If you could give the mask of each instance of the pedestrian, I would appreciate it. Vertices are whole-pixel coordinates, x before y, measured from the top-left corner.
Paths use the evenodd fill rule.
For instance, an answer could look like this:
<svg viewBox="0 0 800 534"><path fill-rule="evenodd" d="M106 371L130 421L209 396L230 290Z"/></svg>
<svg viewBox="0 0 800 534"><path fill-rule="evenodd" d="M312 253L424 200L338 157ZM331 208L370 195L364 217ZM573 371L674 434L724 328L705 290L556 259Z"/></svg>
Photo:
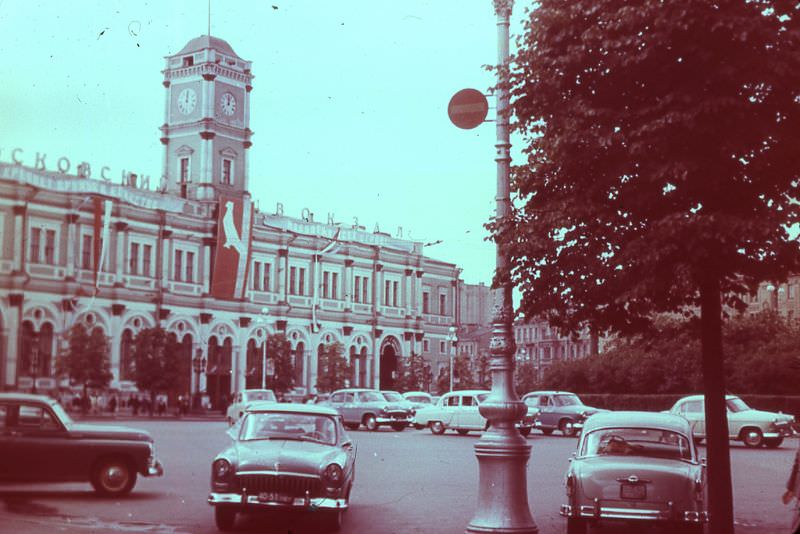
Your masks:
<svg viewBox="0 0 800 534"><path fill-rule="evenodd" d="M116 396L112 396L111 400L109 402L109 411L113 414L115 414L117 407L117 400Z"/></svg>
<svg viewBox="0 0 800 534"><path fill-rule="evenodd" d="M787 505L794 502L794 511L791 528L790 532L794 534L800 533L800 501L797 500L800 495L800 473L797 472L800 470L800 447L796 453L794 459L789 478L787 482L786 489L782 497L783 504Z"/></svg>

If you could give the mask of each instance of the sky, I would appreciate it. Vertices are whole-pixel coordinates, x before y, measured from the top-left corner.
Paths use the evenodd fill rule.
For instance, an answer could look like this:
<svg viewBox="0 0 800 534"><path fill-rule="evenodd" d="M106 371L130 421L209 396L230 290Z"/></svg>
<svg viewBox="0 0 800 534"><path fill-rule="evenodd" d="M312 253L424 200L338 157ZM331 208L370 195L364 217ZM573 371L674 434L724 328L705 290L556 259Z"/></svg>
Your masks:
<svg viewBox="0 0 800 534"><path fill-rule="evenodd" d="M487 92L494 78L483 66L497 63L497 26L491 0L342 0L335 2L315 0L211 0L211 34L226 40L240 57L253 62L254 81L251 102L250 192L262 211L273 212L280 201L287 215L299 217L307 207L318 221L354 222L395 235L401 226L405 238L432 244L425 248L426 255L459 265L466 283L491 283L496 253L483 225L493 215L496 178L494 122L487 122L473 130L462 130L449 123L446 106L454 93L468 87ZM155 185L161 174L162 149L158 128L164 121L163 58L180 50L191 39L208 32L208 0L135 2L76 0L72 2L0 0L0 162L10 162L10 150L21 147L23 163L33 165L36 152L45 153L48 169L63 155L74 165L85 160L94 168L107 165L114 180L123 169L151 177ZM512 40L521 30L526 2L516 2L511 28ZM494 98L490 98L489 120L494 116Z"/></svg>

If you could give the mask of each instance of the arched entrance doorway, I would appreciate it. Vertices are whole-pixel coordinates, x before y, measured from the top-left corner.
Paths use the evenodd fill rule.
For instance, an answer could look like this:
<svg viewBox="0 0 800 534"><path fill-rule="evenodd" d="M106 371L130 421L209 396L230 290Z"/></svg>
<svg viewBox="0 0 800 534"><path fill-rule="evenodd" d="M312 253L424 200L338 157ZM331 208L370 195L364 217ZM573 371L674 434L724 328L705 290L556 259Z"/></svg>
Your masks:
<svg viewBox="0 0 800 534"><path fill-rule="evenodd" d="M385 390L390 390L394 388L397 377L398 367L398 358L401 352L399 342L393 337L387 337L381 345L380 354L380 389Z"/></svg>

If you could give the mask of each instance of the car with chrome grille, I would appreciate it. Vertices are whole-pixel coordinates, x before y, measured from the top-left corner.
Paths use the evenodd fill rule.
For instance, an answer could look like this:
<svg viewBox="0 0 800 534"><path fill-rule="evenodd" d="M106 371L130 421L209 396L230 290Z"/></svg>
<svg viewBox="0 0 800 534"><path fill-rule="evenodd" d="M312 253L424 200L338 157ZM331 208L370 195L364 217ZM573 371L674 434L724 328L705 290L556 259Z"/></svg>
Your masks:
<svg viewBox="0 0 800 534"><path fill-rule="evenodd" d="M412 423L414 416L414 409L404 400L400 402L394 402L387 400L383 393L377 390L361 388L350 388L334 391L326 404L338 411L343 416L344 424L348 429L355 430L362 424L370 431L376 431L381 426L388 426L397 431L402 431Z"/></svg>
<svg viewBox="0 0 800 534"><path fill-rule="evenodd" d="M687 420L678 416L664 413L624 411L596 413L586 420L576 451L571 459L565 477L566 503L561 506L560 513L567 518L567 534L585 534L590 526L623 523L627 529L637 531L645 525L665 526L668 532L701 534L707 519L706 469L704 460L698 459L696 446L691 438L691 428Z"/></svg>
<svg viewBox="0 0 800 534"><path fill-rule="evenodd" d="M341 527L344 512L348 509L355 473L356 448L344 428L341 415L332 408L313 404L278 404L266 402L250 404L239 422L227 431L233 443L215 457L211 465L211 489L207 502L213 506L216 526L220 531L229 531L234 528L237 515L243 514L284 511L308 512L320 520L322 529L333 531Z"/></svg>
<svg viewBox="0 0 800 534"><path fill-rule="evenodd" d="M545 435L549 435L557 429L562 435L570 437L576 435L581 431L585 419L593 414L604 410L588 406L574 393L563 391L534 391L523 395L522 400L528 407L530 413L534 414L534 427Z"/></svg>

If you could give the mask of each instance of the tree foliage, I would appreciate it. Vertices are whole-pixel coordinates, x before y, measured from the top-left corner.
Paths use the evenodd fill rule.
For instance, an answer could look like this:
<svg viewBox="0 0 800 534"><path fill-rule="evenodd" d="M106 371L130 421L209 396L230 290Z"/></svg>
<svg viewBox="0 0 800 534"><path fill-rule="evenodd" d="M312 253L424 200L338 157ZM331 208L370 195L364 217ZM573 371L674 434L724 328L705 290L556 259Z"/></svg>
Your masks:
<svg viewBox="0 0 800 534"><path fill-rule="evenodd" d="M781 280L798 265L798 248L786 228L798 222L797 187L800 161L795 155L800 137L799 65L800 21L793 2L732 0L712 2L602 0L540 1L526 22L512 69L503 82L512 93L517 132L523 136L525 164L514 168L512 187L518 204L510 220L495 220L489 227L512 263L512 280L522 292L521 309L527 317L545 316L553 325L573 332L587 325L598 331L634 332L646 326L656 312L687 312L699 305L702 310L702 359L708 430L711 532L718 533L734 529L722 376L720 298L728 305L743 308L742 295L755 289L762 280Z"/></svg>
<svg viewBox="0 0 800 534"><path fill-rule="evenodd" d="M344 348L342 344L338 342L321 345L318 357L317 370L317 380L316 387L319 392L331 392L345 387L345 382L351 375L350 367L347 360L344 356Z"/></svg>
<svg viewBox="0 0 800 534"><path fill-rule="evenodd" d="M430 366L420 354L413 353L405 360L399 357L398 362L398 373L399 377L395 383L395 388L399 391L403 392L408 391L425 391L432 381L432 374Z"/></svg>
<svg viewBox="0 0 800 534"><path fill-rule="evenodd" d="M185 369L186 365L181 363L180 358L181 346L173 335L168 333L160 327L142 329L133 340L133 352L134 376L138 390L149 392L151 400L151 406L155 406L156 394L165 393L175 390L176 384L181 384L181 378L189 373Z"/></svg>
<svg viewBox="0 0 800 534"><path fill-rule="evenodd" d="M267 388L271 389L277 393L284 393L291 389L294 385L294 371L292 363L292 353L291 344L284 334L280 333L267 337L267 352L268 358L272 360L274 364L274 374L266 378Z"/></svg>
<svg viewBox="0 0 800 534"><path fill-rule="evenodd" d="M100 328L95 327L89 332L83 323L77 323L68 332L68 347L58 360L57 366L59 373L68 375L71 380L84 386L84 389L91 388L107 388L113 377L110 364L108 339Z"/></svg>

